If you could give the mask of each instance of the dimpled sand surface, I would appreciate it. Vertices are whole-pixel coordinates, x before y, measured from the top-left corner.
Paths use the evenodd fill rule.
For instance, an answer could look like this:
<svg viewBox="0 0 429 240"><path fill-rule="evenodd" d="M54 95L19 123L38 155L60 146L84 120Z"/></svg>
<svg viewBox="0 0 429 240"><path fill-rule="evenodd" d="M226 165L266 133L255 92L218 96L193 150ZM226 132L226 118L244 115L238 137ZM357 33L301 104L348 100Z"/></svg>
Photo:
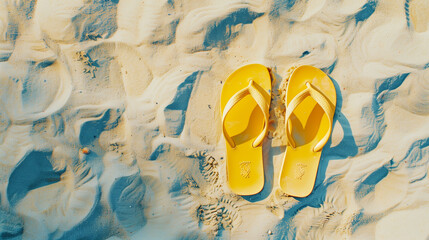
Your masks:
<svg viewBox="0 0 429 240"><path fill-rule="evenodd" d="M426 239L429 235L429 180L427 175L429 158L429 0L421 0L76 0L0 0L0 239L321 239ZM284 153L284 109L282 101L290 70L301 65L314 65L330 75L337 89L338 96L332 138L324 148L313 194L305 198L295 198L284 195L279 187L278 176ZM265 186L260 194L243 197L235 195L227 186L225 172L225 142L221 134L220 94L223 82L234 69L249 63L260 63L269 67L273 78L273 95L269 136L264 144Z"/></svg>

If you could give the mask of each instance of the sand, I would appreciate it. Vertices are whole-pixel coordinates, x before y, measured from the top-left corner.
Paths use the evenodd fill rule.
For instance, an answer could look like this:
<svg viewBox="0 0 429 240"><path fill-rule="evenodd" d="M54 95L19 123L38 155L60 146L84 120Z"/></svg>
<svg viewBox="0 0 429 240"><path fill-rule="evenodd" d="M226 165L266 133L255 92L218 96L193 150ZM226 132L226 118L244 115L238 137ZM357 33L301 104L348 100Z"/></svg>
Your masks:
<svg viewBox="0 0 429 240"><path fill-rule="evenodd" d="M428 0L217 0L92 0L0 0L0 239L329 239L424 239L428 237L429 180L427 175L429 164L429 59ZM284 154L284 92L291 69L304 64L316 66L330 75L337 89L338 100L332 137L324 149L314 191L308 198L293 198L280 191L277 179ZM270 134L264 144L265 187L258 195L241 197L231 192L227 186L225 172L225 142L221 134L220 95L223 82L236 68L250 63L260 63L269 67L273 78L273 93Z"/></svg>

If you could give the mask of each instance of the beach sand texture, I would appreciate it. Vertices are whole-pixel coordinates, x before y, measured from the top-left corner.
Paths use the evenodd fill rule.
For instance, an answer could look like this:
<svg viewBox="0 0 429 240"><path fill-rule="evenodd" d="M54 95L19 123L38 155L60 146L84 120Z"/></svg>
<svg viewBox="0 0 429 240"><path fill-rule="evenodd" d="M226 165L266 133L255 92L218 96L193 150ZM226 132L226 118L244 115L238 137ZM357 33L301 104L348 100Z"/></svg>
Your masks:
<svg viewBox="0 0 429 240"><path fill-rule="evenodd" d="M429 78L429 0L419 0L119 0L0 0L0 239L273 239L426 239L429 235ZM237 68L249 63L259 63L269 67L273 78L273 93L270 134L264 144L265 187L258 195L242 197L233 194L225 182L225 142L221 134L220 94L224 80ZM301 65L314 65L330 75L337 89L338 98L332 137L323 151L315 188L308 198L287 197L279 188L278 177L284 153L284 92L291 69Z"/></svg>

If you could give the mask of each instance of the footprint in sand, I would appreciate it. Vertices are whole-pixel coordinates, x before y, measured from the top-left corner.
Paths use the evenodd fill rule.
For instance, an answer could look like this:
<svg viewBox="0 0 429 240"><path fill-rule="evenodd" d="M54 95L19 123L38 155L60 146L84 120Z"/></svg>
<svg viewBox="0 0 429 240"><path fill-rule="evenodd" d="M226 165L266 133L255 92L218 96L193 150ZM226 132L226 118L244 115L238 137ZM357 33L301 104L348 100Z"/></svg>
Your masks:
<svg viewBox="0 0 429 240"><path fill-rule="evenodd" d="M217 160L213 157L211 156L207 156L201 161L200 162L200 171L201 171L204 178L209 184L215 188L213 189L219 191L222 187L220 182L219 181L219 164Z"/></svg>
<svg viewBox="0 0 429 240"><path fill-rule="evenodd" d="M206 231L216 236L218 236L223 230L227 229L231 229L240 225L241 221L241 216L240 218L238 207L235 205L233 200L230 200L226 197L220 198L217 202L213 202L205 205L201 205L197 210L197 215L199 222L203 224L207 227Z"/></svg>

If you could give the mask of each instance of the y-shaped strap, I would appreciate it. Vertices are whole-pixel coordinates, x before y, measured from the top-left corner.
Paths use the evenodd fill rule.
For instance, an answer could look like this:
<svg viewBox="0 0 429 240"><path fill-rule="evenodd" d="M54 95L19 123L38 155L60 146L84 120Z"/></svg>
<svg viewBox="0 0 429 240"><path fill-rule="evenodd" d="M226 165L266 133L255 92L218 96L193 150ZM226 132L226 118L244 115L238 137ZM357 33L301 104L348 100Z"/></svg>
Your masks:
<svg viewBox="0 0 429 240"><path fill-rule="evenodd" d="M294 148L297 146L289 130L292 126L291 122L290 117L298 105L302 103L305 98L311 96L316 102L316 103L320 105L326 114L329 120L329 128L327 132L323 138L317 143L313 150L314 152L320 151L327 142L331 134L333 117L335 109L329 98L324 95L321 91L311 84L312 83L307 82L306 84L307 88L295 96L291 101L286 108L286 113L285 120L286 128L285 128L288 141L288 145Z"/></svg>
<svg viewBox="0 0 429 240"><path fill-rule="evenodd" d="M232 96L225 106L222 119L223 129L223 133L226 140L233 149L236 145L234 141L228 134L225 127L225 120L227 116L231 109L241 100L246 96L250 94L257 104L262 111L264 118L264 126L263 130L255 140L252 144L253 148L259 146L262 142L267 133L269 116L269 105L266 101L265 98L258 88L255 87L253 80L249 80L249 85Z"/></svg>

